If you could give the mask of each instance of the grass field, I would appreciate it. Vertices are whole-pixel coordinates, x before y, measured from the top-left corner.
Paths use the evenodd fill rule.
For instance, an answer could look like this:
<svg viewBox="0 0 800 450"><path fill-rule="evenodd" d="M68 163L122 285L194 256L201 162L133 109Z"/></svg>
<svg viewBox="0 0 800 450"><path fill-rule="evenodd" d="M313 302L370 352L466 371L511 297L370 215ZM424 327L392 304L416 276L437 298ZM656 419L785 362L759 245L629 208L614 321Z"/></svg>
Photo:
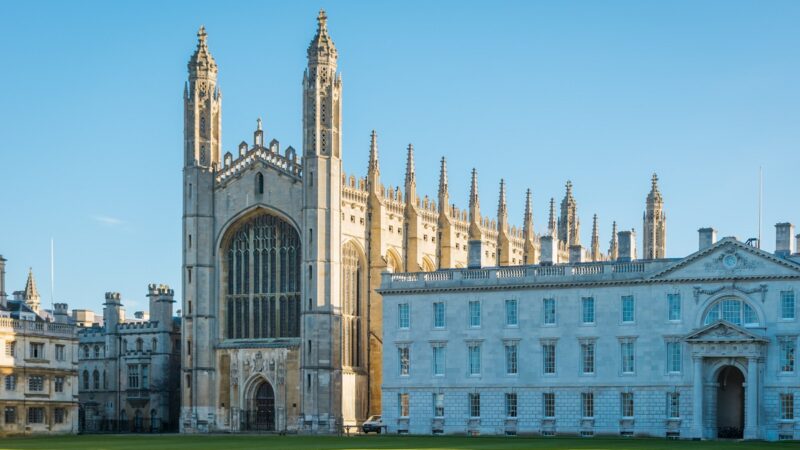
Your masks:
<svg viewBox="0 0 800 450"><path fill-rule="evenodd" d="M757 450L800 449L798 442L766 443L762 442L714 441L671 441L663 439L574 438L477 437L385 436L362 436L348 437L314 436L232 435L89 435L85 436L40 437L17 437L0 439L0 449L130 450L181 449L191 450L218 449L246 450L251 449L411 449L484 449L488 450L525 449L571 449L604 450L649 449L659 450L684 449Z"/></svg>

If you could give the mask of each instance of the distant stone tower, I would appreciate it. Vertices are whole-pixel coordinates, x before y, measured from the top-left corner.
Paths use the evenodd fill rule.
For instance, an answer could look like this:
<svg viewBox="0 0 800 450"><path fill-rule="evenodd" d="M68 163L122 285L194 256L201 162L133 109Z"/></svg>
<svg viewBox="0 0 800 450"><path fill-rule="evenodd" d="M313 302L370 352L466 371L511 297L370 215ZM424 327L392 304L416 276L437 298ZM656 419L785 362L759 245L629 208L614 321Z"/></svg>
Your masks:
<svg viewBox="0 0 800 450"><path fill-rule="evenodd" d="M656 259L665 258L666 238L666 216L663 208L664 206L663 199L658 187L658 176L654 173L652 176L652 185L646 201L646 210L643 215L643 259Z"/></svg>
<svg viewBox="0 0 800 450"><path fill-rule="evenodd" d="M338 331L341 326L341 297L338 284L326 280L341 280L341 185L342 177L341 144L341 109L342 81L337 69L337 51L327 29L327 17L324 11L319 11L317 31L307 50L308 65L303 78L303 175L306 179L303 185L303 219L309 235L303 256L307 299L311 306L302 313L302 325L307 347L301 360L301 372L306 387L302 392L302 409L305 415L315 417L320 431L333 431L341 414L342 389L341 344Z"/></svg>
<svg viewBox="0 0 800 450"><path fill-rule="evenodd" d="M568 248L573 245L580 245L580 221L577 212L577 204L572 193L572 185L571 181L567 181L566 186L566 191L565 196L561 203L560 217L558 221L558 237L565 247Z"/></svg>
<svg viewBox="0 0 800 450"><path fill-rule="evenodd" d="M612 224L612 236L609 242L608 259L613 261L618 259L619 251L619 246L617 224L615 220Z"/></svg>

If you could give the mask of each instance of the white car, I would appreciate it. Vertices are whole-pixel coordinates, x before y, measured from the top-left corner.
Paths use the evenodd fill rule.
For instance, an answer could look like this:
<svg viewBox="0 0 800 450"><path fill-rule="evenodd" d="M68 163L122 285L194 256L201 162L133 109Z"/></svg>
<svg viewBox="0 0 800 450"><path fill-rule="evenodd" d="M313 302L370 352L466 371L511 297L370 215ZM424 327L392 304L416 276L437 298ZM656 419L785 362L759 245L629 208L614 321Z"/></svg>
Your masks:
<svg viewBox="0 0 800 450"><path fill-rule="evenodd" d="M382 419L380 415L373 415L366 420L362 424L362 429L363 433L375 432L380 435L382 429L384 426Z"/></svg>

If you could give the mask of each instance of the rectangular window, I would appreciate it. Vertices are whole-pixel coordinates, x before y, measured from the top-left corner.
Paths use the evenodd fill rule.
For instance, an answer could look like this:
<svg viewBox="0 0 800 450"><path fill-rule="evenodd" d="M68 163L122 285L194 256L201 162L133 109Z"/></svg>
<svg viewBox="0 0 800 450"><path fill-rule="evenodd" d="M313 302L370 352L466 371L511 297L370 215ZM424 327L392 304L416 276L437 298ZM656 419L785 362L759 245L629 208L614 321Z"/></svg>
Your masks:
<svg viewBox="0 0 800 450"><path fill-rule="evenodd" d="M506 374L510 375L514 375L518 373L518 369L517 365L518 361L518 348L516 343L505 343L505 356Z"/></svg>
<svg viewBox="0 0 800 450"><path fill-rule="evenodd" d="M5 355L7 356L11 356L11 357L15 356L16 342L14 341L7 341L5 344Z"/></svg>
<svg viewBox="0 0 800 450"><path fill-rule="evenodd" d="M555 418L555 393L543 393L543 416L546 418Z"/></svg>
<svg viewBox="0 0 800 450"><path fill-rule="evenodd" d="M585 392L581 394L582 408L582 416L585 418L594 418L594 398L592 392Z"/></svg>
<svg viewBox="0 0 800 450"><path fill-rule="evenodd" d="M668 372L675 373L681 372L682 368L682 358L681 343L678 341L674 341L670 342L667 342L667 362Z"/></svg>
<svg viewBox="0 0 800 450"><path fill-rule="evenodd" d="M581 370L583 374L594 374L595 370L595 341L582 341L581 344Z"/></svg>
<svg viewBox="0 0 800 450"><path fill-rule="evenodd" d="M404 418L409 417L409 393L399 393L398 396L399 416Z"/></svg>
<svg viewBox="0 0 800 450"><path fill-rule="evenodd" d="M469 375L480 375L481 371L481 347L479 343L470 343L468 349L469 358L468 363L469 371Z"/></svg>
<svg viewBox="0 0 800 450"><path fill-rule="evenodd" d="M16 407L12 406L6 406L4 410L4 423L7 424L12 424L16 423L17 419L16 411Z"/></svg>
<svg viewBox="0 0 800 450"><path fill-rule="evenodd" d="M781 305L781 319L795 319L796 315L795 298L794 291L780 291Z"/></svg>
<svg viewBox="0 0 800 450"><path fill-rule="evenodd" d="M403 303L398 305L398 327L401 329L410 329L410 307L408 303Z"/></svg>
<svg viewBox="0 0 800 450"><path fill-rule="evenodd" d="M445 375L445 346L433 346L433 374L439 376Z"/></svg>
<svg viewBox="0 0 800 450"><path fill-rule="evenodd" d="M667 396L667 412L669 418L680 418L680 394L677 392L670 392Z"/></svg>
<svg viewBox="0 0 800 450"><path fill-rule="evenodd" d="M63 345L55 345L55 359L58 361L65 361L65 346Z"/></svg>
<svg viewBox="0 0 800 450"><path fill-rule="evenodd" d="M28 386L28 390L31 392L40 392L44 391L44 376L30 376L28 380L29 381Z"/></svg>
<svg viewBox="0 0 800 450"><path fill-rule="evenodd" d="M623 417L634 417L634 400L633 393L627 392L621 394L621 409Z"/></svg>
<svg viewBox="0 0 800 450"><path fill-rule="evenodd" d="M546 325L554 325L556 322L556 306L554 298L544 298L543 301L543 323Z"/></svg>
<svg viewBox="0 0 800 450"><path fill-rule="evenodd" d="M469 301L469 323L470 327L481 327L481 306L479 301Z"/></svg>
<svg viewBox="0 0 800 450"><path fill-rule="evenodd" d="M5 375L5 390L8 391L15 391L16 389L17 381L17 377L15 374Z"/></svg>
<svg viewBox="0 0 800 450"><path fill-rule="evenodd" d="M480 416L480 393L470 393L469 395L470 413L470 417L476 418Z"/></svg>
<svg viewBox="0 0 800 450"><path fill-rule="evenodd" d="M65 409L63 408L54 408L53 412L54 416L53 414L54 423L59 424L60 424L64 423L66 414L65 413Z"/></svg>
<svg viewBox="0 0 800 450"><path fill-rule="evenodd" d="M673 294L667 294L668 304L668 320L673 321L681 321L681 298L680 294L675 293Z"/></svg>
<svg viewBox="0 0 800 450"><path fill-rule="evenodd" d="M794 420L794 394L788 393L786 394L780 394L780 412L782 420Z"/></svg>
<svg viewBox="0 0 800 450"><path fill-rule="evenodd" d="M556 364L556 354L555 343L542 343L543 363L543 372L546 374L555 374Z"/></svg>
<svg viewBox="0 0 800 450"><path fill-rule="evenodd" d="M784 337L779 339L780 363L780 368L781 372L794 372L795 368L796 337Z"/></svg>
<svg viewBox="0 0 800 450"><path fill-rule="evenodd" d="M442 302L436 302L433 304L434 308L434 328L444 328L446 324L445 319L445 304Z"/></svg>
<svg viewBox="0 0 800 450"><path fill-rule="evenodd" d="M634 348L634 341L624 341L620 343L621 349L621 367L622 373L634 373L635 369Z"/></svg>
<svg viewBox="0 0 800 450"><path fill-rule="evenodd" d="M594 297L583 297L582 300L582 322L585 324L593 324L595 321L595 312Z"/></svg>
<svg viewBox="0 0 800 450"><path fill-rule="evenodd" d="M517 417L517 393L505 393L505 403L506 417L513 418Z"/></svg>
<svg viewBox="0 0 800 450"><path fill-rule="evenodd" d="M409 347L402 347L398 349L398 353L400 373L401 376L408 376L410 372L409 351Z"/></svg>
<svg viewBox="0 0 800 450"><path fill-rule="evenodd" d="M54 388L55 392L59 393L63 392L64 386L64 377L59 376L55 376L57 377L54 377Z"/></svg>
<svg viewBox="0 0 800 450"><path fill-rule="evenodd" d="M440 418L444 416L444 393L433 393L433 409L434 417Z"/></svg>
<svg viewBox="0 0 800 450"><path fill-rule="evenodd" d="M635 304L633 296L627 295L629 296L621 296L621 303L622 315L621 319L623 323L631 323L635 321Z"/></svg>
<svg viewBox="0 0 800 450"><path fill-rule="evenodd" d="M129 364L128 367L128 389L139 388L139 364Z"/></svg>
<svg viewBox="0 0 800 450"><path fill-rule="evenodd" d="M517 309L518 307L517 300L514 299L510 300L505 300L505 322L507 326L518 326L518 313Z"/></svg>
<svg viewBox="0 0 800 450"><path fill-rule="evenodd" d="M147 365L142 365L141 368L141 386L144 390L149 388L149 366Z"/></svg>
<svg viewBox="0 0 800 450"><path fill-rule="evenodd" d="M43 343L30 342L30 352L29 357L33 359L45 359L45 347Z"/></svg>
<svg viewBox="0 0 800 450"><path fill-rule="evenodd" d="M27 424L39 424L44 423L44 408L38 407L29 407L28 410Z"/></svg>

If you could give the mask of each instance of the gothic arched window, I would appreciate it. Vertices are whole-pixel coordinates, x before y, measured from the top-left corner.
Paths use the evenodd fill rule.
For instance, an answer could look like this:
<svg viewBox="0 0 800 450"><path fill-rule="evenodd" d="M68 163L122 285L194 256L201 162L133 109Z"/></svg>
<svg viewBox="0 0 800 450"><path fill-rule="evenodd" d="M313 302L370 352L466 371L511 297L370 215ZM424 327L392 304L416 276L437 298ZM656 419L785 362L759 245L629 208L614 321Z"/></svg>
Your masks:
<svg viewBox="0 0 800 450"><path fill-rule="evenodd" d="M276 216L265 213L245 220L229 231L230 237L222 254L226 255L223 286L225 290L225 313L226 319L225 336L230 339L255 338L299 337L301 244L297 231L287 222Z"/></svg>
<svg viewBox="0 0 800 450"><path fill-rule="evenodd" d="M258 173L256 174L255 183L255 190L257 194L263 194L264 192L264 178L262 173Z"/></svg>
<svg viewBox="0 0 800 450"><path fill-rule="evenodd" d="M143 350L143 340L140 338L139 337L136 341L136 351L138 352L142 352Z"/></svg>
<svg viewBox="0 0 800 450"><path fill-rule="evenodd" d="M94 357L96 358L100 358L100 349L99 345L95 345L94 348Z"/></svg>
<svg viewBox="0 0 800 450"><path fill-rule="evenodd" d="M364 269L358 248L352 243L347 243L342 250L342 345L343 365L351 367L361 367L363 363L362 341L363 337L362 327L364 322L362 316L364 308L365 290L365 284L363 279Z"/></svg>
<svg viewBox="0 0 800 450"><path fill-rule="evenodd" d="M89 374L88 370L84 370L82 376L83 388L87 390L90 389L89 380Z"/></svg>
<svg viewBox="0 0 800 450"><path fill-rule="evenodd" d="M99 371L95 369L93 372L93 389L98 390L100 389L100 376Z"/></svg>

